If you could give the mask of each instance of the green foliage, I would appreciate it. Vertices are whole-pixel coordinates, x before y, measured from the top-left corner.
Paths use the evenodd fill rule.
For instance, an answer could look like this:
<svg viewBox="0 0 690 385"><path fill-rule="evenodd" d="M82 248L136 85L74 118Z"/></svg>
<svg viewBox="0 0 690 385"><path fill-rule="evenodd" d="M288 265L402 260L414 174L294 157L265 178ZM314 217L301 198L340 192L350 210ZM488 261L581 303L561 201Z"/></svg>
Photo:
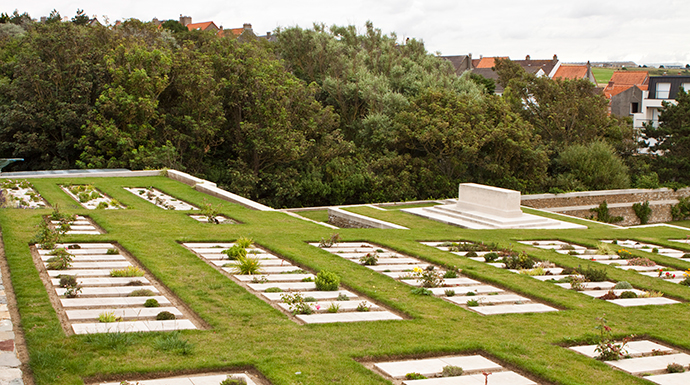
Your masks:
<svg viewBox="0 0 690 385"><path fill-rule="evenodd" d="M634 203L632 207L641 224L645 224L648 223L650 217L653 210L649 206L649 201L645 201L644 203Z"/></svg>
<svg viewBox="0 0 690 385"><path fill-rule="evenodd" d="M322 271L317 274L315 281L316 289L320 291L337 291L340 283L340 279L335 273L327 271Z"/></svg>
<svg viewBox="0 0 690 385"><path fill-rule="evenodd" d="M99 314L98 318L99 322L104 323L109 323L121 321L121 318L116 316L112 311L110 312L104 312Z"/></svg>
<svg viewBox="0 0 690 385"><path fill-rule="evenodd" d="M583 276L587 282L602 282L608 280L608 275L607 277L606 269L604 268L599 269L588 266L585 269L580 266L577 268L577 272Z"/></svg>
<svg viewBox="0 0 690 385"><path fill-rule="evenodd" d="M361 312L369 312L371 307L367 302L368 301L363 301L359 303L356 309L356 311Z"/></svg>
<svg viewBox="0 0 690 385"><path fill-rule="evenodd" d="M221 381L222 382L218 385L246 385L247 383L245 379L243 378L236 378L228 376L225 380Z"/></svg>
<svg viewBox="0 0 690 385"><path fill-rule="evenodd" d="M297 292L289 292L281 295L281 300L288 305L289 310L294 314L312 314L314 311L301 293Z"/></svg>
<svg viewBox="0 0 690 385"><path fill-rule="evenodd" d="M139 289L133 291L128 294L129 297L135 297L150 296L154 296L157 294L156 293L149 289Z"/></svg>
<svg viewBox="0 0 690 385"><path fill-rule="evenodd" d="M261 268L261 264L259 258L246 257L242 257L237 260L237 264L233 265L233 267L236 273L242 275L249 275L256 274L260 273Z"/></svg>
<svg viewBox="0 0 690 385"><path fill-rule="evenodd" d="M678 200L679 202L671 207L671 214L674 221L680 220L684 220L690 217L690 197L679 197Z"/></svg>
<svg viewBox="0 0 690 385"><path fill-rule="evenodd" d="M620 281L615 284L614 289L633 289L632 285L629 282L625 281Z"/></svg>
<svg viewBox="0 0 690 385"><path fill-rule="evenodd" d="M250 247L252 245L253 241L251 238L241 237L243 238L239 238L234 242L234 246L240 247L245 249Z"/></svg>
<svg viewBox="0 0 690 385"><path fill-rule="evenodd" d="M495 252L492 252L485 254L484 257L485 262L494 262L499 258L499 254Z"/></svg>
<svg viewBox="0 0 690 385"><path fill-rule="evenodd" d="M620 298L623 299L633 298L637 298L638 296L635 292L631 291L625 291L620 294Z"/></svg>
<svg viewBox="0 0 690 385"><path fill-rule="evenodd" d="M414 268L412 276L420 283L422 287L426 288L435 287L442 285L444 281L443 274L436 270L434 265L429 265L424 269L417 267Z"/></svg>
<svg viewBox="0 0 690 385"><path fill-rule="evenodd" d="M408 380L419 380L428 378L418 373L412 372L413 373L408 373L405 375L405 379Z"/></svg>
<svg viewBox="0 0 690 385"><path fill-rule="evenodd" d="M623 216L611 216L609 213L608 205L605 199L597 208L591 208L590 211L596 214L596 220L601 222L610 223L614 223L619 222L623 220Z"/></svg>
<svg viewBox="0 0 690 385"><path fill-rule="evenodd" d="M376 252L372 253L368 253L364 256L360 257L359 261L362 265L369 266L377 265L378 263L378 256Z"/></svg>
<svg viewBox="0 0 690 385"><path fill-rule="evenodd" d="M441 377L448 377L459 376L463 375L464 371L462 368L457 366L447 365L448 366L444 366L441 375Z"/></svg>
<svg viewBox="0 0 690 385"><path fill-rule="evenodd" d="M411 290L411 293L415 295L426 296L432 296L433 294L434 293L430 290L424 287L418 287Z"/></svg>
<svg viewBox="0 0 690 385"><path fill-rule="evenodd" d="M122 269L114 269L110 271L110 276L113 277L135 277L144 276L144 271L134 266L128 266Z"/></svg>
<svg viewBox="0 0 690 385"><path fill-rule="evenodd" d="M231 248L228 249L223 251L222 253L227 255L229 260L239 260L246 257L247 253L246 249L238 244L234 244Z"/></svg>
<svg viewBox="0 0 690 385"><path fill-rule="evenodd" d="M455 290L449 289L447 289L443 291L447 297L451 297L455 296L456 293Z"/></svg>
<svg viewBox="0 0 690 385"><path fill-rule="evenodd" d="M158 313L156 317L156 320L172 320L176 319L176 316L172 313L167 311L163 311L159 313Z"/></svg>
<svg viewBox="0 0 690 385"><path fill-rule="evenodd" d="M471 299L466 302L466 305L470 307L474 307L479 306L479 301L474 299Z"/></svg>
<svg viewBox="0 0 690 385"><path fill-rule="evenodd" d="M49 270L64 270L69 268L73 259L73 255L69 253L65 248L59 248L51 251L50 255L54 257L48 258L46 268Z"/></svg>
<svg viewBox="0 0 690 385"><path fill-rule="evenodd" d="M525 269L531 269L534 267L535 261L525 253L521 252L520 254L511 252L509 253L505 253L501 261L505 265L507 269L518 269L516 270Z"/></svg>
<svg viewBox="0 0 690 385"><path fill-rule="evenodd" d="M165 334L156 339L154 345L156 350L173 352L173 353L181 355L190 355L194 353L194 349L195 345L186 340L181 338L180 335L181 335L180 331L173 331Z"/></svg>
<svg viewBox="0 0 690 385"><path fill-rule="evenodd" d="M154 298L150 298L146 300L144 304L145 307L159 307L160 305L158 301Z"/></svg>
<svg viewBox="0 0 690 385"><path fill-rule="evenodd" d="M338 243L341 239L339 233L333 233L328 239L322 238L321 239L319 243L319 247L324 248L328 248L333 246L333 245Z"/></svg>
<svg viewBox="0 0 690 385"><path fill-rule="evenodd" d="M555 160L559 174L559 181L569 181L557 186L567 190L597 190L622 189L630 187L628 168L616 153L612 146L600 139L586 144L574 144L564 148Z"/></svg>

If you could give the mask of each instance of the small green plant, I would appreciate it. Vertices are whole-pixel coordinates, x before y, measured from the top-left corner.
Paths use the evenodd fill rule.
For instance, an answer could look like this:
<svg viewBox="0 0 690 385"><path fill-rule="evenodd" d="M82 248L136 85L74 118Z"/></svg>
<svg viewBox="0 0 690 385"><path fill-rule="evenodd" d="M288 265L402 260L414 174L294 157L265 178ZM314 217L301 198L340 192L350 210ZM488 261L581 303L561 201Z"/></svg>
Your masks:
<svg viewBox="0 0 690 385"><path fill-rule="evenodd" d="M633 257L633 254L629 251L625 249L620 249L616 251L616 255L617 253L621 259L629 259Z"/></svg>
<svg viewBox="0 0 690 385"><path fill-rule="evenodd" d="M58 276L59 280L59 286L62 288L73 287L78 285L78 283L76 277L72 275L60 275Z"/></svg>
<svg viewBox="0 0 690 385"><path fill-rule="evenodd" d="M365 301L363 301L359 303L356 309L359 312L366 312L370 311L371 306Z"/></svg>
<svg viewBox="0 0 690 385"><path fill-rule="evenodd" d="M543 267L537 267L533 269L524 270L520 270L520 274L523 274L531 276L541 276L546 275L546 272Z"/></svg>
<svg viewBox="0 0 690 385"><path fill-rule="evenodd" d="M417 380L426 379L428 378L418 373L413 372L405 374L405 379L408 380Z"/></svg>
<svg viewBox="0 0 690 385"><path fill-rule="evenodd" d="M685 369L683 365L675 363L672 363L667 365L667 372L670 373L681 373L685 372Z"/></svg>
<svg viewBox="0 0 690 385"><path fill-rule="evenodd" d="M59 248L54 250L49 254L54 256L47 260L47 270L64 270L69 268L73 259L73 255L69 253L65 248Z"/></svg>
<svg viewBox="0 0 690 385"><path fill-rule="evenodd" d="M317 302L317 299L315 297L311 296L308 296L304 298L304 302Z"/></svg>
<svg viewBox="0 0 690 385"><path fill-rule="evenodd" d="M247 383L245 379L244 378L234 377L229 376L218 385L246 385Z"/></svg>
<svg viewBox="0 0 690 385"><path fill-rule="evenodd" d="M252 245L253 241L253 239L245 237L241 237L234 242L234 246L236 246L240 247L244 249L248 248Z"/></svg>
<svg viewBox="0 0 690 385"><path fill-rule="evenodd" d="M633 289L633 287L629 282L625 281L621 281L615 284L614 289L618 289L622 290Z"/></svg>
<svg viewBox="0 0 690 385"><path fill-rule="evenodd" d="M456 293L455 290L449 289L445 290L444 292L447 297L451 297L455 296Z"/></svg>
<svg viewBox="0 0 690 385"><path fill-rule="evenodd" d="M105 209L109 207L108 203L103 201L101 202L99 202L96 208L97 209Z"/></svg>
<svg viewBox="0 0 690 385"><path fill-rule="evenodd" d="M116 316L114 312L110 311L112 312L104 312L99 314L98 318L99 322L104 323L108 323L117 322L121 321L121 318Z"/></svg>
<svg viewBox="0 0 690 385"><path fill-rule="evenodd" d="M146 300L144 304L145 307L159 307L160 305L158 301L154 298L150 298Z"/></svg>
<svg viewBox="0 0 690 385"><path fill-rule="evenodd" d="M457 278L458 276L457 269L450 269L445 272L443 276L444 279L450 279Z"/></svg>
<svg viewBox="0 0 690 385"><path fill-rule="evenodd" d="M654 262L647 258L639 257L635 257L637 258L632 258L628 259L628 263L626 263L630 266L656 266L655 262Z"/></svg>
<svg viewBox="0 0 690 385"><path fill-rule="evenodd" d="M335 273L327 271L322 271L317 274L317 276L315 280L316 290L321 291L337 291L340 283L340 279Z"/></svg>
<svg viewBox="0 0 690 385"><path fill-rule="evenodd" d="M640 221L640 224L647 224L652 213L652 210L649 205L649 201L645 201L644 203L635 203L632 207L636 215Z"/></svg>
<svg viewBox="0 0 690 385"><path fill-rule="evenodd" d="M494 252L492 252L485 254L484 257L485 262L489 263L491 262L495 262L499 257L498 253Z"/></svg>
<svg viewBox="0 0 690 385"><path fill-rule="evenodd" d="M156 320L175 320L176 318L176 316L172 313L167 311L163 311L159 313L158 313L156 317Z"/></svg>
<svg viewBox="0 0 690 385"><path fill-rule="evenodd" d="M471 299L466 302L467 307L468 306L473 307L479 306L479 304L478 300L472 299Z"/></svg>
<svg viewBox="0 0 690 385"><path fill-rule="evenodd" d="M321 238L320 242L319 243L319 247L324 248L329 248L341 241L341 237L340 237L339 233L334 233L327 239Z"/></svg>
<svg viewBox="0 0 690 385"><path fill-rule="evenodd" d="M444 365L441 375L441 377L450 377L459 376L463 375L464 371L461 367L449 365L445 366Z"/></svg>
<svg viewBox="0 0 690 385"><path fill-rule="evenodd" d="M119 251L117 249L113 248L108 248L106 252L107 255L115 255L119 254Z"/></svg>
<svg viewBox="0 0 690 385"><path fill-rule="evenodd" d="M66 290L64 294L66 298L76 298L81 293L82 289L83 288L79 285L75 285L77 286L71 286L66 288Z"/></svg>
<svg viewBox="0 0 690 385"><path fill-rule="evenodd" d="M607 280L608 278L605 268L599 269L594 268L589 266L585 268L578 266L577 270L585 279L586 281L591 282L602 282Z"/></svg>
<svg viewBox="0 0 690 385"><path fill-rule="evenodd" d="M312 277L306 277L302 279L301 282L313 282L314 280L314 278Z"/></svg>
<svg viewBox="0 0 690 385"><path fill-rule="evenodd" d="M426 288L422 287L418 287L411 290L411 293L415 295L430 296L434 293L430 290Z"/></svg>
<svg viewBox="0 0 690 385"><path fill-rule="evenodd" d="M200 212L207 220L208 223L219 224L220 222L217 217L219 216L222 203L215 206L213 204L206 202L206 199L204 199L204 203L201 205Z"/></svg>
<svg viewBox="0 0 690 385"><path fill-rule="evenodd" d="M261 265L259 258L245 257L242 258L238 259L238 263L233 266L236 273L242 275L249 275L256 274L260 273Z"/></svg>
<svg viewBox="0 0 690 385"><path fill-rule="evenodd" d="M110 276L113 277L137 277L144 276L144 271L134 266L128 266L122 269L115 269L110 271Z"/></svg>
<svg viewBox="0 0 690 385"><path fill-rule="evenodd" d="M376 252L372 253L368 253L364 256L362 256L359 260L359 262L363 265L373 266L378 264L378 256Z"/></svg>
<svg viewBox="0 0 690 385"><path fill-rule="evenodd" d="M612 255L615 253L614 252L611 247L608 243L599 243L597 247L597 251L596 254L599 255Z"/></svg>
<svg viewBox="0 0 690 385"><path fill-rule="evenodd" d="M157 294L152 291L153 290L147 289L138 289L133 291L128 294L128 297L143 297L154 296Z"/></svg>
<svg viewBox="0 0 690 385"><path fill-rule="evenodd" d="M623 216L611 216L609 212L608 206L605 200L596 208L590 209L590 212L596 213L596 217L592 217L591 219L595 219L598 221L608 223L614 223L619 222L623 220Z"/></svg>
<svg viewBox="0 0 690 385"><path fill-rule="evenodd" d="M156 350L165 351L169 351L177 354L184 355L188 355L193 354L194 350L194 345L186 340L181 338L180 335L181 335L180 331L173 331L162 336L155 340L154 347L155 345Z"/></svg>
<svg viewBox="0 0 690 385"><path fill-rule="evenodd" d="M623 291L620 295L620 297L621 299L636 298L638 297L636 293L632 291Z"/></svg>
<svg viewBox="0 0 690 385"><path fill-rule="evenodd" d="M442 285L444 281L443 275L439 272L435 270L435 266L429 265L424 269L418 267L414 267L412 275L417 281L421 283L421 286L426 288L437 287Z"/></svg>
<svg viewBox="0 0 690 385"><path fill-rule="evenodd" d="M340 309L340 305L334 302L333 301L329 307L328 307L327 311L330 313L337 313Z"/></svg>
<svg viewBox="0 0 690 385"><path fill-rule="evenodd" d="M608 322L604 315L597 318L598 324L595 329L599 331L599 341L594 351L600 354L596 357L599 360L605 361L618 360L627 353L625 345L630 341L631 337L626 337L622 343L614 343L612 340L612 329L607 324Z"/></svg>
<svg viewBox="0 0 690 385"><path fill-rule="evenodd" d="M535 261L523 252L519 254L513 253L508 253L501 258L501 262L505 265L507 269L531 269L534 267Z"/></svg>
<svg viewBox="0 0 690 385"><path fill-rule="evenodd" d="M222 253L227 255L229 260L238 260L247 256L247 250L243 247L237 244L235 244L230 248L228 249L223 251Z"/></svg>
<svg viewBox="0 0 690 385"><path fill-rule="evenodd" d="M336 301L349 301L349 297L345 294L343 293L341 293L337 296Z"/></svg>
<svg viewBox="0 0 690 385"><path fill-rule="evenodd" d="M284 291L280 288L276 287L270 287L265 290L266 293L273 293L282 292Z"/></svg>
<svg viewBox="0 0 690 385"><path fill-rule="evenodd" d="M32 239L30 243L35 243L40 245L44 249L51 249L55 247L55 244L60 242L64 233L68 230L58 230L50 227L46 221L42 220L37 226L39 229L38 231Z"/></svg>
<svg viewBox="0 0 690 385"><path fill-rule="evenodd" d="M652 253L659 253L659 249L655 247L655 248L652 249Z"/></svg>
<svg viewBox="0 0 690 385"><path fill-rule="evenodd" d="M305 300L302 294L298 292L289 292L281 295L281 300L288 305L289 310L294 314L312 314L313 310L309 304Z"/></svg>
<svg viewBox="0 0 690 385"><path fill-rule="evenodd" d="M466 292L465 295L466 296L475 296L476 294L475 292L469 291L470 292Z"/></svg>

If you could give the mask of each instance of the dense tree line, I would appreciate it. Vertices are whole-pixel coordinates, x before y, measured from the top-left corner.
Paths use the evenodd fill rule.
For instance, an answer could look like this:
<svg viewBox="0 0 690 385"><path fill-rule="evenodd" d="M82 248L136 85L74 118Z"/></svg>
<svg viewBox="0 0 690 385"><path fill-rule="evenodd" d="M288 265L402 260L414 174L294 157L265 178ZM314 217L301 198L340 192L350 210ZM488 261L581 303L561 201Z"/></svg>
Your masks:
<svg viewBox="0 0 690 385"><path fill-rule="evenodd" d="M176 168L204 177L230 190L275 207L455 197L458 183L470 181L532 192L629 187L631 182L629 173L651 175L650 166L635 155L637 143L629 123L607 116L605 99L586 81L556 81L530 75L510 61L498 61L499 82L506 87L503 97L493 95L482 78L455 75L450 62L426 52L423 44L413 39L403 43L368 24L362 32L353 27L279 28L272 42L243 35L240 39L185 29L172 20L159 26L130 19L117 26L88 25L82 10L67 23L55 11L45 23L32 22L27 14L0 15L0 157L23 157L26 162L16 163L12 170L83 168Z"/></svg>

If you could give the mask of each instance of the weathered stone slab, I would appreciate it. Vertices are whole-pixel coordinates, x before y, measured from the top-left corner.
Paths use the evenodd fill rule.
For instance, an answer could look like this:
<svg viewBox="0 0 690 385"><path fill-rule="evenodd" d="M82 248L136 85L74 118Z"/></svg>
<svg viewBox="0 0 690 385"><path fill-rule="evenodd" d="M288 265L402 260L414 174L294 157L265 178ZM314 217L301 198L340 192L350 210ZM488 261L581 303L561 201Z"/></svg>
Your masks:
<svg viewBox="0 0 690 385"><path fill-rule="evenodd" d="M244 379L247 385L256 385L254 381L246 375L242 373L230 373L226 374L204 375L195 375L187 377L168 378L148 380L129 380L129 382L135 382L140 385L217 385L221 382L229 377L233 378ZM99 384L102 385L121 385L121 382L110 382Z"/></svg>
<svg viewBox="0 0 690 385"><path fill-rule="evenodd" d="M474 300L478 301L480 305L485 304L511 303L520 302L529 302L529 299L520 296L515 294L506 294L502 295L489 295L483 296L479 295L475 296L461 296L445 297L445 299L449 301L457 304L464 305L469 301Z"/></svg>
<svg viewBox="0 0 690 385"><path fill-rule="evenodd" d="M624 307L640 306L651 305L663 305L681 303L679 302L668 298L660 297L652 297L650 298L638 298L620 299L609 300L607 301Z"/></svg>
<svg viewBox="0 0 690 385"><path fill-rule="evenodd" d="M359 297L353 293L346 290L340 290L338 291L311 291L307 293L309 294L304 296L309 296L314 298L318 300L331 299L336 299L340 294L347 296L350 300ZM281 301L282 297L285 293L267 293L263 292L260 294L269 300L274 301Z"/></svg>
<svg viewBox="0 0 690 385"><path fill-rule="evenodd" d="M275 282L273 283L267 283L259 284L249 283L248 286L252 289L258 291L264 291L269 288L277 287L285 291L294 290L292 291L297 291L316 290L315 282Z"/></svg>
<svg viewBox="0 0 690 385"><path fill-rule="evenodd" d="M626 344L625 348L628 354L632 356L639 356L647 354L651 354L653 350L664 352L672 352L673 349L651 341L645 340L641 340L639 341L631 341ZM597 345L585 345L581 346L575 346L568 348L586 356L593 358L597 357L600 354L595 351Z"/></svg>
<svg viewBox="0 0 690 385"><path fill-rule="evenodd" d="M660 371L665 371L669 364L676 363L687 367L690 363L690 355L682 353L668 355L643 357L626 359L615 361L606 361L606 363L631 374L640 375L644 373L652 373Z"/></svg>
<svg viewBox="0 0 690 385"><path fill-rule="evenodd" d="M175 307L156 307L152 308L141 307L137 308L120 308L100 309L78 310L67 310L66 313L68 319L76 321L81 320L89 320L98 319L100 314L112 312L117 317L119 317L125 320L130 319L151 318L155 318L158 313L165 311L172 313L177 317L182 317L183 313Z"/></svg>
<svg viewBox="0 0 690 385"><path fill-rule="evenodd" d="M325 323L350 322L375 321L390 320L402 320L402 317L387 311L371 311L367 312L353 312L331 313L304 315L296 315L297 318L308 324Z"/></svg>
<svg viewBox="0 0 690 385"><path fill-rule="evenodd" d="M147 299L152 298L157 300L160 305L170 305L170 301L164 296L154 296L152 297L119 297L97 298L80 298L60 299L62 306L66 308L88 308L111 307L141 307Z"/></svg>
<svg viewBox="0 0 690 385"><path fill-rule="evenodd" d="M690 384L690 372L685 372L683 373L670 373L650 376L644 378L659 385L686 385Z"/></svg>
<svg viewBox="0 0 690 385"><path fill-rule="evenodd" d="M525 304L501 305L468 307L472 310L484 315L502 314L523 313L536 313L558 311L558 309L539 303L529 303Z"/></svg>

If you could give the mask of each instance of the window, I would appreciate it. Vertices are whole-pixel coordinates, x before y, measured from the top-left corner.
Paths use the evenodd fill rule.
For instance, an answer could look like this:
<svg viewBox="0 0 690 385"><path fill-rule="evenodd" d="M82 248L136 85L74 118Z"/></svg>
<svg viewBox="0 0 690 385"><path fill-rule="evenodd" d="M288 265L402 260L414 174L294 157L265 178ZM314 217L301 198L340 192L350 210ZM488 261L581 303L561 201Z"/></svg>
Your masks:
<svg viewBox="0 0 690 385"><path fill-rule="evenodd" d="M657 83L656 88L656 99L668 99L669 97L671 83Z"/></svg>
<svg viewBox="0 0 690 385"><path fill-rule="evenodd" d="M686 93L690 93L690 83L682 83L681 87Z"/></svg>
<svg viewBox="0 0 690 385"><path fill-rule="evenodd" d="M639 113L639 103L637 102L632 102L631 105L631 112L632 114Z"/></svg>

